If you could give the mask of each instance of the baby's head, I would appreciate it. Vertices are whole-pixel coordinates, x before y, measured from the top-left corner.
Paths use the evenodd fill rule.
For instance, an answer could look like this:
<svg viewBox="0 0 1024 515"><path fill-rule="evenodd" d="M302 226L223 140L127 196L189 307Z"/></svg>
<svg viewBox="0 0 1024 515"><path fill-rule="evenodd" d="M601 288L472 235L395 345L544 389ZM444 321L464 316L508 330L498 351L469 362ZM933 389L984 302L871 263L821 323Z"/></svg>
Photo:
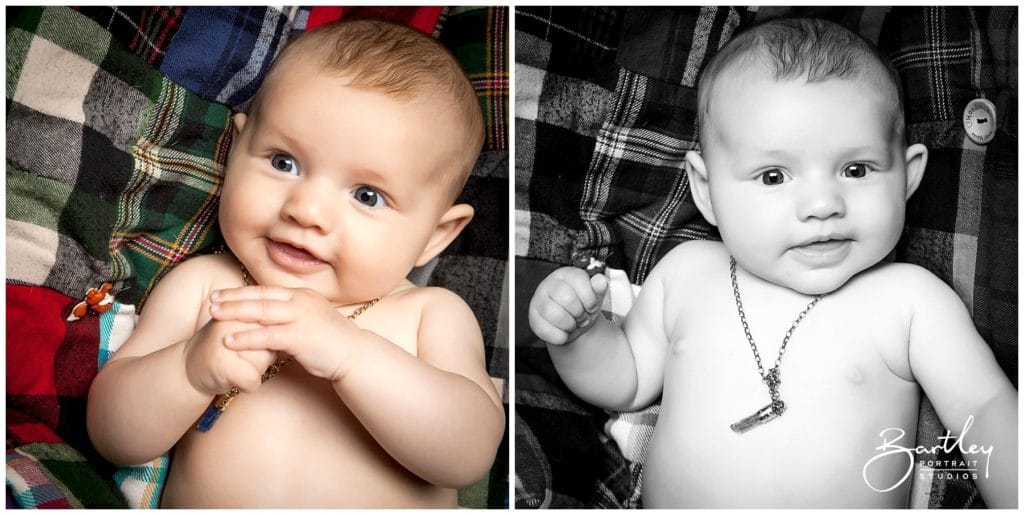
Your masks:
<svg viewBox="0 0 1024 515"><path fill-rule="evenodd" d="M928 155L923 145L906 146L900 79L888 61L870 44L838 24L816 19L785 19L759 25L734 37L709 63L698 86L701 151L686 154L694 201L707 220L718 227L724 243L742 268L760 277L808 295L836 290L856 274L882 261L896 245L903 228L905 203L920 182Z"/></svg>
<svg viewBox="0 0 1024 515"><path fill-rule="evenodd" d="M449 138L458 148L456 158L440 177L453 203L461 191L479 154L484 136L483 120L476 93L457 61L441 43L422 32L403 26L375 20L358 20L325 25L303 34L287 46L277 58L251 105L249 116L256 116L260 106L271 93L292 94L272 88L280 75L293 72L305 65L305 71L343 79L346 87L381 93L397 102L430 104L449 115L453 123L435 136L440 144Z"/></svg>
<svg viewBox="0 0 1024 515"><path fill-rule="evenodd" d="M377 21L363 20L323 26L300 36L280 53L246 114L235 115L235 137L228 162L220 208L220 224L227 244L260 284L311 288L340 304L360 302L386 294L397 286L413 267L425 264L444 249L471 219L474 210L466 204L454 204L480 152L483 139L483 120L475 92L454 57L433 38L408 28Z"/></svg>
<svg viewBox="0 0 1024 515"><path fill-rule="evenodd" d="M709 115L713 99L724 92L716 87L716 81L744 78L744 74L765 74L777 82L799 80L809 83L818 83L830 80L858 81L887 101L889 108L885 115L891 120L894 137L904 137L903 95L898 73L886 57L881 54L876 47L842 26L825 20L808 18L778 19L755 26L736 35L714 57L702 73L698 87L699 102L698 119L701 143L707 142L714 120Z"/></svg>

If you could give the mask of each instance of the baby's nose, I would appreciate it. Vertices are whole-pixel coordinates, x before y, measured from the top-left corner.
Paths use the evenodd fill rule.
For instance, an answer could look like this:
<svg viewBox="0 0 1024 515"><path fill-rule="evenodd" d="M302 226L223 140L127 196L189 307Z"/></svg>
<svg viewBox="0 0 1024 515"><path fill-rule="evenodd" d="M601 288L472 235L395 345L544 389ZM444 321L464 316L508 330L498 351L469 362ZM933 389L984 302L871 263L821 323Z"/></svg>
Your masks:
<svg viewBox="0 0 1024 515"><path fill-rule="evenodd" d="M801 197L798 208L798 215L801 220L814 219L825 219L833 217L841 217L845 215L846 209L845 200L841 188L832 181L816 181L807 185L801 193Z"/></svg>
<svg viewBox="0 0 1024 515"><path fill-rule="evenodd" d="M286 202L282 207L281 217L285 220L306 228L310 228L323 232L329 231L332 223L333 210L331 205L334 201L330 199L328 193L330 189L316 184L312 181L305 181L292 187Z"/></svg>

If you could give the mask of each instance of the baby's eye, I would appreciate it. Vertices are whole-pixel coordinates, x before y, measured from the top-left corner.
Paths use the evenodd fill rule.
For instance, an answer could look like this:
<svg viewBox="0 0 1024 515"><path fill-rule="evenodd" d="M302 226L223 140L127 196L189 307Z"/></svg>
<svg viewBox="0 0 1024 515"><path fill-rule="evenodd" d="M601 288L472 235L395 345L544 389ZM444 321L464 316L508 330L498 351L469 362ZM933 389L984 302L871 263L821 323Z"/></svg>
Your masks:
<svg viewBox="0 0 1024 515"><path fill-rule="evenodd" d="M292 175L298 175L299 171L297 162L291 157L285 154L274 154L270 159L270 163L273 168L279 171L291 174Z"/></svg>
<svg viewBox="0 0 1024 515"><path fill-rule="evenodd" d="M779 169L770 169L761 173L760 177L763 183L763 184L771 186L782 184L785 180L785 174Z"/></svg>
<svg viewBox="0 0 1024 515"><path fill-rule="evenodd" d="M386 202L383 196L377 191L367 186L360 186L353 191L353 197L359 202L370 207L382 207L386 205Z"/></svg>
<svg viewBox="0 0 1024 515"><path fill-rule="evenodd" d="M869 171L869 167L865 164L861 163L856 163L846 166L843 170L842 175L846 177L855 178L864 178Z"/></svg>

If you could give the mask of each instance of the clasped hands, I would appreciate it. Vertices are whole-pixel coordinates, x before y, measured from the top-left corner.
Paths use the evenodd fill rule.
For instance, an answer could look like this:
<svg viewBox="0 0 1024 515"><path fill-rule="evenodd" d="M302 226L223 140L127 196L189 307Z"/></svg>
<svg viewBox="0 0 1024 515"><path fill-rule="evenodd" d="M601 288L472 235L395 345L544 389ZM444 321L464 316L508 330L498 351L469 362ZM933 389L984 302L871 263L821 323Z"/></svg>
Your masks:
<svg viewBox="0 0 1024 515"><path fill-rule="evenodd" d="M210 295L210 322L191 339L186 350L187 369L190 381L198 390L211 394L223 393L232 386L238 386L243 392L255 390L265 369L278 360L278 353L290 356L311 375L335 382L340 380L349 368L361 330L325 298L312 290L269 286L246 286L215 291Z"/></svg>

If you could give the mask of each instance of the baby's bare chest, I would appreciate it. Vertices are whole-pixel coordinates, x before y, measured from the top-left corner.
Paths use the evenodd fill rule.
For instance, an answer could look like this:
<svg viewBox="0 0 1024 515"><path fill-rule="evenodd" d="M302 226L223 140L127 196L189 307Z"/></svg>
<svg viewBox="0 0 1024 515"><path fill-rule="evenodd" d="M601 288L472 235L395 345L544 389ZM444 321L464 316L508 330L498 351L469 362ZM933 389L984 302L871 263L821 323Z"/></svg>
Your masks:
<svg viewBox="0 0 1024 515"><path fill-rule="evenodd" d="M192 429L176 447L168 494L178 492L185 500L204 498L214 505L243 506L351 506L416 505L446 502L445 492L432 488L393 460L370 435L326 380L311 377L293 362L254 392L241 394L222 415L212 429L204 433Z"/></svg>
<svg viewBox="0 0 1024 515"><path fill-rule="evenodd" d="M849 505L891 504L893 500L868 489L859 472L880 443L879 432L895 426L914 434L918 400L917 385L900 376L901 360L905 360L906 338L901 321L860 304L826 297L793 326L803 307L777 309L769 306L762 313L752 312L748 303L742 320L731 292L682 314L690 324L676 325L666 357L662 409L649 459L653 493L669 495L666 481L689 480L719 486L701 490L702 502L709 505L729 504L744 497L731 492L755 492L763 501L774 495L781 506L787 499L816 499L833 485L841 484L845 489L827 493L837 500L850 494ZM779 369L778 397L786 404L783 415L741 434L730 427L770 404L771 394L761 375L775 366ZM902 473L896 463L882 475ZM800 485L815 492L797 492L791 485Z"/></svg>
<svg viewBox="0 0 1024 515"><path fill-rule="evenodd" d="M191 504L201 499L203 504L234 506L359 506L452 505L451 492L428 485L396 462L367 431L329 381L311 376L296 361L290 361L255 391L239 394L208 432L190 430L177 445L165 498L168 505ZM416 353L416 320L404 312L395 313L384 304L366 311L353 322L388 339L386 345L394 345L412 354ZM381 377L381 387L385 389L392 378Z"/></svg>

